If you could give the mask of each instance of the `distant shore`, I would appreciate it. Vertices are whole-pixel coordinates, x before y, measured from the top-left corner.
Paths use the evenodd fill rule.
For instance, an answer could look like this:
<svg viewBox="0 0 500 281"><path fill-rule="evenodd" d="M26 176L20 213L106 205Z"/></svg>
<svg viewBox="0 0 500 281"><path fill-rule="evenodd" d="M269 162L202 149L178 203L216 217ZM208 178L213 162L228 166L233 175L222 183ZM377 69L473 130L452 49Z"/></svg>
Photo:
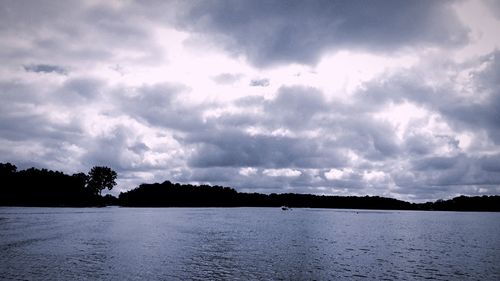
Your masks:
<svg viewBox="0 0 500 281"><path fill-rule="evenodd" d="M357 209L374 210L407 210L430 211L463 211L500 212L500 196L477 196L473 197L461 196L446 200L438 200L433 202L419 203L412 203L396 199L376 196L334 196L290 193L280 194L242 193L227 187L203 185L199 186L178 184L167 181L160 184L143 184L132 190L120 194L118 198L110 195L95 197L91 200L75 203L74 199L65 203L52 204L50 200L46 202L38 201L22 202L22 200L15 200L11 203L0 198L0 206L10 207L104 207L108 206L131 207L236 207L277 207L286 206L292 208Z"/></svg>
<svg viewBox="0 0 500 281"><path fill-rule="evenodd" d="M108 167L94 167L88 174L80 173L68 175L61 172L34 168L18 171L16 166L9 163L0 164L0 206L67 207L95 207L112 206L135 207L276 207L285 206L293 208L369 209L389 210L456 211L481 211L500 212L500 195L467 197L460 196L447 200L438 200L434 202L418 203L412 203L396 199L376 196L336 196L288 193L279 194L243 193L229 187L202 185L179 184L166 181L162 183L142 184L136 188L119 194L118 198L111 195L101 196L101 191L105 188L110 190L115 184L116 173Z"/></svg>
<svg viewBox="0 0 500 281"><path fill-rule="evenodd" d="M491 211L496 212L500 211L500 196L481 196L473 197L461 196L448 200L438 200L434 202L418 203L412 203L395 199L376 196L334 196L290 193L278 194L242 193L227 187L203 185L199 186L185 185L166 181L160 184L143 184L132 190L120 194L117 205L129 207L276 207L285 206L293 208L320 208L343 209L364 209L397 210L474 211Z"/></svg>

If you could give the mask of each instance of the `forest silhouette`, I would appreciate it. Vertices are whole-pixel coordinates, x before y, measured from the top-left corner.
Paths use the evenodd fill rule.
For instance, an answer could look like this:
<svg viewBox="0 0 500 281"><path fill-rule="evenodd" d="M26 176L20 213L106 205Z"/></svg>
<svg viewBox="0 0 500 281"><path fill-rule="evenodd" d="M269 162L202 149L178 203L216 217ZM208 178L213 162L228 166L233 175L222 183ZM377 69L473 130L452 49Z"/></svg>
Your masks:
<svg viewBox="0 0 500 281"><path fill-rule="evenodd" d="M239 192L232 188L219 186L182 184L166 181L162 183L143 184L129 191L120 193L119 198L109 195L101 196L101 190L106 189L111 190L115 184L117 174L111 168L96 166L91 169L88 174L80 173L68 175L61 172L34 168L18 171L16 166L10 163L0 163L0 206L38 206L71 207L105 206L114 205L126 207L275 207L286 206L294 208L306 207L311 208L368 209L395 210L428 210L451 211L500 211L500 196L478 196L474 197L460 196L453 199L422 203L412 203L395 199L376 196L334 196L290 193L278 194L245 193Z"/></svg>
<svg viewBox="0 0 500 281"><path fill-rule="evenodd" d="M94 206L103 206L116 203L116 198L112 196L101 196L101 191L105 188L111 189L116 184L115 181L117 174L108 167L93 167L89 174L79 173L68 175L61 172L44 169L31 168L24 170L18 171L16 166L10 163L0 163L0 205L7 206L73 206L77 207Z"/></svg>

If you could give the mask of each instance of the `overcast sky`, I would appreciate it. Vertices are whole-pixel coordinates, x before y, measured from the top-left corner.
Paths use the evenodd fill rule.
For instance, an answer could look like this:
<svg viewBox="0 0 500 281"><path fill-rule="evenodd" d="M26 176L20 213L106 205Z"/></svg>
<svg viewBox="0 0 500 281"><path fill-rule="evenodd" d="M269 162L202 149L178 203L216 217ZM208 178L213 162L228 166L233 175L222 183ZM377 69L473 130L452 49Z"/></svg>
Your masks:
<svg viewBox="0 0 500 281"><path fill-rule="evenodd" d="M60 170L67 173L86 172L94 165L106 165L118 171L119 179L115 193L133 188L143 182L209 183L233 187L240 191L285 192L343 195L380 195L418 202L462 195L500 194L500 1L236 1L43 1L1 0L0 8L0 162L10 162L22 169L32 166Z"/></svg>

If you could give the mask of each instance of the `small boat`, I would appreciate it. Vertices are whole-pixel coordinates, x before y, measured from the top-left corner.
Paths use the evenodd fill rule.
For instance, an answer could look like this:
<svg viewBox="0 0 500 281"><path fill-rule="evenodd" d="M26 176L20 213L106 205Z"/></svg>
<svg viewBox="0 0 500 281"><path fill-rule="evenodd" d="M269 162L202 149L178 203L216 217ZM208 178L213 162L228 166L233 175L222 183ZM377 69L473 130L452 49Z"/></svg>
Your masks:
<svg viewBox="0 0 500 281"><path fill-rule="evenodd" d="M281 206L281 209L285 211L288 210L290 210L290 208L286 206Z"/></svg>

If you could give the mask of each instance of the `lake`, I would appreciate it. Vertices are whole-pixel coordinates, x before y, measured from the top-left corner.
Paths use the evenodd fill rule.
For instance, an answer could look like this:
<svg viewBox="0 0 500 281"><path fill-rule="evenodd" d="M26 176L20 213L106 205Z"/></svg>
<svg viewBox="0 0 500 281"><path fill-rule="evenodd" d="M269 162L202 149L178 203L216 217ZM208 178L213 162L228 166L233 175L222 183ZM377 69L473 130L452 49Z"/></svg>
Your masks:
<svg viewBox="0 0 500 281"><path fill-rule="evenodd" d="M0 208L0 279L5 280L398 280L500 280L500 213L484 213L303 209L284 211L278 208L106 208Z"/></svg>

